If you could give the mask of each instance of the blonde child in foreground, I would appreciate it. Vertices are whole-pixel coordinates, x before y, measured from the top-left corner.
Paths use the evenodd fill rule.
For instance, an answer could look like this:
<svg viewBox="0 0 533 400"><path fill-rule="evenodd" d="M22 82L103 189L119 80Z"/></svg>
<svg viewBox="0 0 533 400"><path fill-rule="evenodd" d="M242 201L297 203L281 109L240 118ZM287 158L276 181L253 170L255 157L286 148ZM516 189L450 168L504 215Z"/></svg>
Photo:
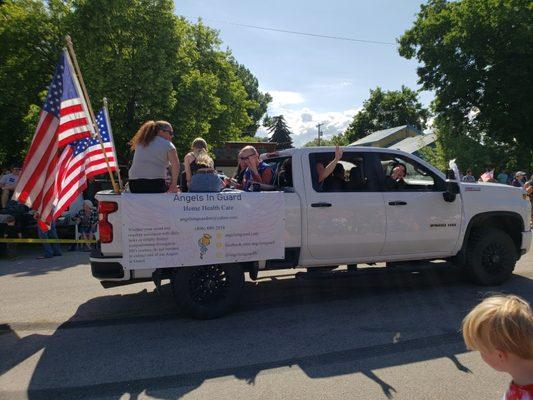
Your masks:
<svg viewBox="0 0 533 400"><path fill-rule="evenodd" d="M509 373L513 379L505 395L502 400L533 400L533 314L529 304L522 298L512 295L497 295L485 299L472 310L464 319L462 325L463 338L469 350L478 350L483 360L495 370Z"/></svg>

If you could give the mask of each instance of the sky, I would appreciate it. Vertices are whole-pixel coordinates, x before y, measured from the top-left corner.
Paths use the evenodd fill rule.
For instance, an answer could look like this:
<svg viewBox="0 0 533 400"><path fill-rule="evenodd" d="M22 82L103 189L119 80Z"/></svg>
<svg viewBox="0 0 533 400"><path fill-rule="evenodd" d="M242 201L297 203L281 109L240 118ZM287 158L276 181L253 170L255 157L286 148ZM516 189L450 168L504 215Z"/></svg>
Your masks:
<svg viewBox="0 0 533 400"><path fill-rule="evenodd" d="M200 17L205 24L217 30L225 48L229 48L239 63L244 64L258 79L261 91L269 92L273 98L268 110L270 116L283 114L293 134L293 142L298 147L317 137L317 123L323 123L322 130L326 138L344 131L369 95L369 90L379 86L385 90L399 90L402 84L414 89L418 89L416 69L418 64L416 60L407 60L398 54L396 40L403 32L411 27L421 4L421 0L331 0L327 1L305 0L175 0L175 13L195 23ZM260 27L388 43L384 44L360 42L299 35L240 26L235 24L253 25ZM422 92L419 99L427 106L432 99L432 93ZM265 128L261 128L256 136L266 136Z"/></svg>

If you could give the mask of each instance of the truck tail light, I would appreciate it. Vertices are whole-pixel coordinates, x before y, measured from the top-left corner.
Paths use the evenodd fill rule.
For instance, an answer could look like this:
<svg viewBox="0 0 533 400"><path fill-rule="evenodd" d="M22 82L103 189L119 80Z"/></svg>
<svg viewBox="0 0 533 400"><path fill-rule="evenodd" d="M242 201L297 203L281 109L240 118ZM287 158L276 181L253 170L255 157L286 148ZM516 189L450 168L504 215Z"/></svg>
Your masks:
<svg viewBox="0 0 533 400"><path fill-rule="evenodd" d="M112 213L117 211L119 205L115 202L111 202L103 201L98 204L99 221L98 224L99 239L101 243L111 243L113 240L113 228L112 224L108 220L108 215Z"/></svg>

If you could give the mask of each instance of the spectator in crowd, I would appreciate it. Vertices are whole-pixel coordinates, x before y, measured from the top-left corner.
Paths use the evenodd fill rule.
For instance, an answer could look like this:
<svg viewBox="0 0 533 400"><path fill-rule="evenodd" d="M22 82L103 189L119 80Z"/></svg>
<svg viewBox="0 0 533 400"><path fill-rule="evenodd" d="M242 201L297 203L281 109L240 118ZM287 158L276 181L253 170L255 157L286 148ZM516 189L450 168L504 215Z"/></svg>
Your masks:
<svg viewBox="0 0 533 400"><path fill-rule="evenodd" d="M533 399L533 314L530 306L525 299L512 295L497 295L485 299L472 310L464 319L462 325L462 330L464 341L469 349L479 351L482 359L490 366L496 370L510 374L513 378L503 400L528 400Z"/></svg>
<svg viewBox="0 0 533 400"><path fill-rule="evenodd" d="M263 161L259 161L259 155L255 147L248 145L243 148L239 153L239 160L243 162L246 166L243 176L242 190L249 191L254 190L252 183L256 183L260 185L271 185L273 178L273 172L270 166Z"/></svg>
<svg viewBox="0 0 533 400"><path fill-rule="evenodd" d="M202 138L196 138L192 143L190 152L184 157L184 166L188 191L191 192L219 192L222 186L222 182L214 168L214 161L208 154L206 141Z"/></svg>
<svg viewBox="0 0 533 400"><path fill-rule="evenodd" d="M0 237L8 239L15 239L19 237L15 228L16 222L15 217L9 214L0 214ZM16 258L17 254L16 249L16 243L0 243L0 253L5 255L9 258Z"/></svg>
<svg viewBox="0 0 533 400"><path fill-rule="evenodd" d="M467 174L463 176L462 181L464 182L475 183L476 181L475 177L474 177L471 169L467 169L466 173Z"/></svg>
<svg viewBox="0 0 533 400"><path fill-rule="evenodd" d="M522 187L523 188L525 184L527 179L526 177L526 173L521 171L519 171L515 173L515 178L512 182L512 186L518 187Z"/></svg>
<svg viewBox="0 0 533 400"><path fill-rule="evenodd" d="M531 226L533 226L533 175L531 175L530 180L525 183L524 188L525 189L530 201L531 205Z"/></svg>
<svg viewBox="0 0 533 400"><path fill-rule="evenodd" d="M3 175L0 179L0 187L2 190L1 198L1 202L2 208L6 208L9 200L13 191L14 191L19 178L21 168L17 166L13 166L10 173Z"/></svg>
<svg viewBox="0 0 533 400"><path fill-rule="evenodd" d="M44 255L38 256L37 259L51 258L55 256L61 256L62 254L61 249L59 243L42 243ZM39 223L37 225L37 231L39 239L59 239L57 234L55 222L53 220L48 231L42 229ZM37 221L40 215L35 212L34 217Z"/></svg>
<svg viewBox="0 0 533 400"><path fill-rule="evenodd" d="M325 167L323 162L317 162L315 166L317 175L318 185L318 190L321 191L324 189L324 182L328 176L332 174L337 164L342 158L343 151L337 144L335 151L333 160L329 162Z"/></svg>
<svg viewBox="0 0 533 400"><path fill-rule="evenodd" d="M129 187L131 192L136 193L162 193L167 191L167 187L165 183L166 170L169 163L171 167L171 182L168 191L174 193L178 191L177 183L179 174L179 160L176 149L171 141L174 135L171 124L165 121L148 121L143 124L133 138L129 142L131 149L135 151L132 164L129 170Z"/></svg>
<svg viewBox="0 0 533 400"><path fill-rule="evenodd" d="M98 221L98 215L96 207L94 207L92 202L89 199L84 200L83 208L78 212L76 216L71 219L78 224L78 231L81 235L84 240L94 240L94 235ZM92 249L89 243L85 243L85 248L88 252Z"/></svg>
<svg viewBox="0 0 533 400"><path fill-rule="evenodd" d="M497 176L497 181L502 184L507 184L509 178L507 170L502 170Z"/></svg>

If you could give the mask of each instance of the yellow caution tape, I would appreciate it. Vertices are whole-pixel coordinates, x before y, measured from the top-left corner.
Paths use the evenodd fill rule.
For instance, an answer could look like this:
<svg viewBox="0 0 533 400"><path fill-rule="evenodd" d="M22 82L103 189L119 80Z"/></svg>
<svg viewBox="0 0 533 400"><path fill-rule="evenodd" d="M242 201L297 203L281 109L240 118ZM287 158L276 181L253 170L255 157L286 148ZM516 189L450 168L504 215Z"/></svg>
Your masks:
<svg viewBox="0 0 533 400"><path fill-rule="evenodd" d="M86 240L64 239L32 239L30 238L20 239L0 238L0 243L29 243L42 244L46 243L55 244L92 244L98 242L95 240Z"/></svg>

